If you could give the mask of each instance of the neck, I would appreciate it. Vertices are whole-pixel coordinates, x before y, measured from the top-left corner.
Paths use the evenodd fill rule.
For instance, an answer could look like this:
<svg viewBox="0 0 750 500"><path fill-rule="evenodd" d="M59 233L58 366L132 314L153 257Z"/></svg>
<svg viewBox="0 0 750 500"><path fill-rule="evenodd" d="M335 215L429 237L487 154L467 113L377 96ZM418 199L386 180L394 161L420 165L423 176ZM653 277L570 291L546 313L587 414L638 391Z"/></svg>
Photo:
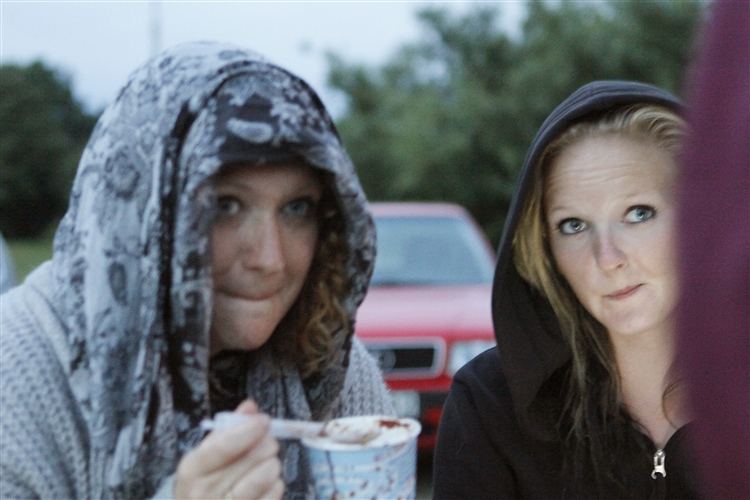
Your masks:
<svg viewBox="0 0 750 500"><path fill-rule="evenodd" d="M616 336L612 340L621 383L623 404L630 415L659 448L663 447L676 429L682 423L678 415L681 411L680 396L665 398L665 391L674 378L671 370L675 357L674 331L670 328L661 331L649 332L631 336Z"/></svg>

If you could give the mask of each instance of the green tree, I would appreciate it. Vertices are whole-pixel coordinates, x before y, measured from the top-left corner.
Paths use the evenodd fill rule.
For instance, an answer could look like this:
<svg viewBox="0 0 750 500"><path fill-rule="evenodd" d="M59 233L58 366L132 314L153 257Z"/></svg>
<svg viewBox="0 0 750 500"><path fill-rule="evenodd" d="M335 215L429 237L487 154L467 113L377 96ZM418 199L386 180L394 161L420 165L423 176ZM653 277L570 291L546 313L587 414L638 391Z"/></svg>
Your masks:
<svg viewBox="0 0 750 500"><path fill-rule="evenodd" d="M67 205L70 187L80 155L97 118L88 114L72 95L69 79L37 60L27 66L9 65L0 66L0 229L7 237L33 237L39 235L52 221L61 216Z"/></svg>
<svg viewBox="0 0 750 500"><path fill-rule="evenodd" d="M370 198L374 200L440 200L461 203L473 213L493 241L498 240L522 161L535 132L552 109L578 86L595 79L626 79L650 82L678 93L690 54L692 37L702 9L699 2L644 2L635 0L592 3L564 0L553 3L531 0L527 4L528 13L519 37L513 37L498 28L498 11L486 6L458 18L441 9L427 9L418 14L427 31L421 41L402 47L388 63L377 68L347 63L335 55L330 55L329 83L348 97L348 108L337 124Z"/></svg>

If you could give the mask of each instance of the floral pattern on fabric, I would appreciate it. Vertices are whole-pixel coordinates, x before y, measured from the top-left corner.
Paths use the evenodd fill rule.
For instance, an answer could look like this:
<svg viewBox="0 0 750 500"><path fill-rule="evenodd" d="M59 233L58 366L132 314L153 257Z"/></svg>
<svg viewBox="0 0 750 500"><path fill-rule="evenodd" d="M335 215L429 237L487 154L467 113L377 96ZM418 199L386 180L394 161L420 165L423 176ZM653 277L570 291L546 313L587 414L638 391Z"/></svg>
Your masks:
<svg viewBox="0 0 750 500"><path fill-rule="evenodd" d="M344 304L352 319L367 289L375 254L375 234L365 197L331 120L313 90L300 79L251 52L223 44L193 43L171 48L135 71L112 104L104 111L81 158L68 209L56 235L54 245L55 296L62 308L70 350L69 382L88 427L92 454L100 462L92 465L92 490L104 497L146 497L153 494L161 480L173 472L181 456L200 441L199 421L209 415L208 336L211 314L210 234L213 209L213 193L207 180L227 161L274 161L278 153L298 155L312 165L333 174L351 248L347 270L353 287ZM284 408L283 417L310 418L312 407L323 414L335 408L346 370L351 331L336 353L336 361L315 387L305 387L293 367L283 366L283 377L270 377L262 368L270 353L258 353L248 370L248 395L256 398L262 409ZM296 477L297 452L286 466L289 474Z"/></svg>

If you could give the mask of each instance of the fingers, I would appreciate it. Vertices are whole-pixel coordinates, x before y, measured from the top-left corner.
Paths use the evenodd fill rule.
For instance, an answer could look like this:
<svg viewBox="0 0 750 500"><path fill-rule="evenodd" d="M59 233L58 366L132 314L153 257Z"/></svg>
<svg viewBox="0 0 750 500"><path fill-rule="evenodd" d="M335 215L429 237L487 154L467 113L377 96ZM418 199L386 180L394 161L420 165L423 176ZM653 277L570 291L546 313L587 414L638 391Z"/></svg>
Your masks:
<svg viewBox="0 0 750 500"><path fill-rule="evenodd" d="M209 434L196 449L203 451L205 461L202 467L208 471L219 469L225 467L246 454L250 450L258 445L262 439L267 436L270 428L270 419L266 414L249 415L247 420L228 429Z"/></svg>
<svg viewBox="0 0 750 500"><path fill-rule="evenodd" d="M281 469L281 464L278 458L275 456L264 461L251 469L236 481L230 488L233 498L270 499L282 498L284 490L284 484L280 477Z"/></svg>
<svg viewBox="0 0 750 500"><path fill-rule="evenodd" d="M221 498L229 495L235 498L280 498L284 491L284 485L280 477L281 465L278 458L279 446L278 441L269 434L270 420L267 415L258 413L258 406L253 401L243 401L234 412L247 415L248 419L228 429L212 432L192 451L181 460L178 466L175 483L175 494L177 498Z"/></svg>
<svg viewBox="0 0 750 500"><path fill-rule="evenodd" d="M203 469L199 466L212 458L210 454L221 448L210 446L197 448L184 457L178 467L175 484L175 498L222 498L228 495L234 498L276 498L283 493L283 483L280 478L281 465L277 456L279 447L277 441L268 434L244 455L234 461L226 461L226 465L218 469L210 470ZM216 435L228 433L228 431L219 431ZM206 441L213 437L209 436Z"/></svg>
<svg viewBox="0 0 750 500"><path fill-rule="evenodd" d="M270 462L279 462L277 457L279 450L279 442L270 436L267 436L246 454L238 460L225 467L224 472L231 482L237 482L248 475L249 471L253 471L264 466Z"/></svg>
<svg viewBox="0 0 750 500"><path fill-rule="evenodd" d="M285 490L285 484L280 478L276 480L271 488L261 496L259 498L274 500L282 500Z"/></svg>
<svg viewBox="0 0 750 500"><path fill-rule="evenodd" d="M235 413L250 415L258 413L258 409L257 404L253 401L249 400L245 400L235 409Z"/></svg>
<svg viewBox="0 0 750 500"><path fill-rule="evenodd" d="M181 461L177 473L186 478L201 477L206 477L215 472L234 470L243 467L251 467L268 457L278 452L278 443L267 434L271 423L266 415L257 414L251 416L245 421L229 429L210 433L194 450L186 455ZM236 462L240 462L238 467L231 468ZM233 476L239 476L236 471ZM261 443L265 445L259 447Z"/></svg>

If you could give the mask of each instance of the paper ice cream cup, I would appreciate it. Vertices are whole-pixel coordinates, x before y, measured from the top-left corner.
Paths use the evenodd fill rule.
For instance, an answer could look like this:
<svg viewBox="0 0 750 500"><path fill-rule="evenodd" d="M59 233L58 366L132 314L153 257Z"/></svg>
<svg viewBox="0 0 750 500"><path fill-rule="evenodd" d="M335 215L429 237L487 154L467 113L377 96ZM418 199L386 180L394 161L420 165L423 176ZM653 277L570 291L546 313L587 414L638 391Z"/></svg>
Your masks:
<svg viewBox="0 0 750 500"><path fill-rule="evenodd" d="M301 440L307 449L317 499L335 500L356 499L414 499L416 494L417 437L421 430L421 425L415 419L377 416L361 416L337 419L331 422L347 426L352 425L379 426L381 431L377 437L368 442L360 444L341 443L322 437Z"/></svg>

